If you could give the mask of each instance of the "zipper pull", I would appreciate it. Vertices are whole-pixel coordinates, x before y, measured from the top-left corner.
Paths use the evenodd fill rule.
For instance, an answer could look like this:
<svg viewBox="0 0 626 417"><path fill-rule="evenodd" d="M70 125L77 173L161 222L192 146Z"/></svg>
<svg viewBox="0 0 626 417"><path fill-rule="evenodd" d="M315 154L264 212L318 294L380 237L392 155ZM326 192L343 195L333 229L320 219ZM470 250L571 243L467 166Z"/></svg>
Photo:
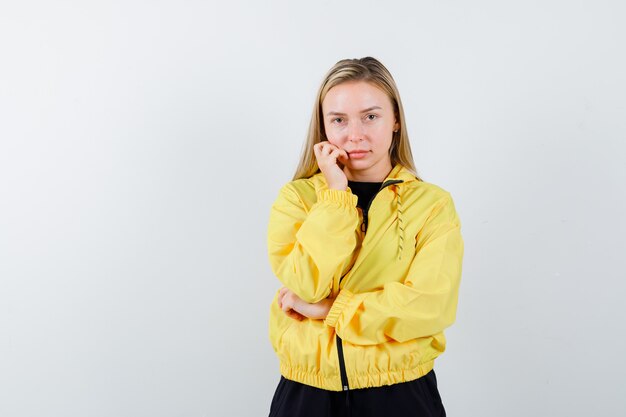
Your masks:
<svg viewBox="0 0 626 417"><path fill-rule="evenodd" d="M366 215L364 211L361 207L357 207L358 210L362 219L360 226L360 231L364 233L365 233L367 227L366 224Z"/></svg>
<svg viewBox="0 0 626 417"><path fill-rule="evenodd" d="M368 213L364 213L363 218L363 220L361 224L361 230L364 234L366 232L368 224Z"/></svg>

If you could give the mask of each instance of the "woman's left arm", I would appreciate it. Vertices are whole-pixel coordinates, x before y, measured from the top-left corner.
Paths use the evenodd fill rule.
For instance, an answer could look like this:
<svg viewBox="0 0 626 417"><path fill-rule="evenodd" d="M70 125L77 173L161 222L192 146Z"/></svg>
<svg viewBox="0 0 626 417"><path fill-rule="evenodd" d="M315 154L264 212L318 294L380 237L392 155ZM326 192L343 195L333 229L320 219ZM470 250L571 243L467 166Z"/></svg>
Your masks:
<svg viewBox="0 0 626 417"><path fill-rule="evenodd" d="M404 282L387 282L382 290L360 293L353 293L345 289L341 289L324 321L327 325L335 328L336 332L342 339L354 344L363 345L373 345L393 340L401 342L438 333L455 322L464 248L464 244L460 231L461 225L449 193L446 198L433 210L429 219L418 235L415 255Z"/></svg>
<svg viewBox="0 0 626 417"><path fill-rule="evenodd" d="M309 303L303 300L287 287L281 287L278 294L277 299L278 306L290 317L299 320L306 318L322 320L326 318L333 304L334 298L327 298L315 303Z"/></svg>

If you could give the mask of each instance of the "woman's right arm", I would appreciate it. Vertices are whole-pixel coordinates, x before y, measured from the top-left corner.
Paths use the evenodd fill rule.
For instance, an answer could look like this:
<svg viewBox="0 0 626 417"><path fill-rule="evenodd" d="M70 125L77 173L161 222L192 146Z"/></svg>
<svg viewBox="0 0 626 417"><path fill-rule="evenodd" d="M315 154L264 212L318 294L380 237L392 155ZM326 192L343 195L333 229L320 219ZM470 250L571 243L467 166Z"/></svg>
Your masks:
<svg viewBox="0 0 626 417"><path fill-rule="evenodd" d="M271 268L278 279L303 300L309 303L317 303L330 295L334 277L339 278L345 263L351 256L356 246L356 231L359 221L357 207L357 196L348 191L329 188L320 190L317 195L317 200L308 212L303 205L293 185L289 183L280 189L279 194L271 208L268 230L268 251Z"/></svg>

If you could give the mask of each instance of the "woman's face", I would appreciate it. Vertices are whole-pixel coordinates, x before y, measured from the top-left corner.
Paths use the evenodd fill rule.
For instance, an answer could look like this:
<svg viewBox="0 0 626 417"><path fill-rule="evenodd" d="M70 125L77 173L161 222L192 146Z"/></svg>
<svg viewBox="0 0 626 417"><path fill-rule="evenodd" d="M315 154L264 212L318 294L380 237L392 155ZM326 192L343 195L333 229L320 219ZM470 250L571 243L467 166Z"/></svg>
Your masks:
<svg viewBox="0 0 626 417"><path fill-rule="evenodd" d="M335 86L328 91L322 103L323 122L327 138L330 143L346 151L350 157L345 165L344 171L349 180L378 182L383 181L392 168L389 153L394 130L399 129L400 125L396 120L392 103L387 94L374 85L364 81L349 81Z"/></svg>

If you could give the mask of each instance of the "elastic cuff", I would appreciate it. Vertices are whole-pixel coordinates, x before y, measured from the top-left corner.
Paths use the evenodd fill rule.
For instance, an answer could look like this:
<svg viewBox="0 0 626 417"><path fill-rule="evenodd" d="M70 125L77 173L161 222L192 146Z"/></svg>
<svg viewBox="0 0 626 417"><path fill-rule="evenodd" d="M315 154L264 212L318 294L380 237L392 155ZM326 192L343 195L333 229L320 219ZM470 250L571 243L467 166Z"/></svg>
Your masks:
<svg viewBox="0 0 626 417"><path fill-rule="evenodd" d="M335 327L340 315L349 302L353 296L353 293L345 289L342 289L334 301L328 314L324 321L327 326L331 327Z"/></svg>
<svg viewBox="0 0 626 417"><path fill-rule="evenodd" d="M354 194L347 190L323 189L318 194L318 201L332 201L348 205L352 207L356 207L358 200L358 196Z"/></svg>

